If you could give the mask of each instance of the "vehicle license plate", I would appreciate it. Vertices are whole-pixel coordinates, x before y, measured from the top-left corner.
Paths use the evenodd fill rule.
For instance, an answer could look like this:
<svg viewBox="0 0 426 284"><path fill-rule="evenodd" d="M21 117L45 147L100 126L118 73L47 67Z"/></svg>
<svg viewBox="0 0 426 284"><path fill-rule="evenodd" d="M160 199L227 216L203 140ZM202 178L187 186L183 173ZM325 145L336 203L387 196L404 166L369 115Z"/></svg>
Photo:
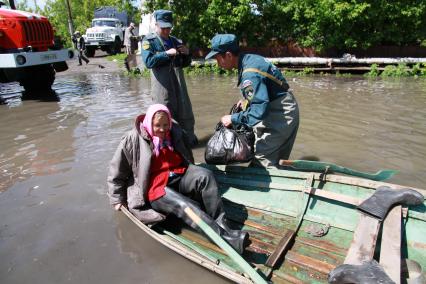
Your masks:
<svg viewBox="0 0 426 284"><path fill-rule="evenodd" d="M48 61L57 59L57 55L55 54L43 54L45 55L41 55L41 61Z"/></svg>
<svg viewBox="0 0 426 284"><path fill-rule="evenodd" d="M100 43L96 42L91 42L90 45L98 45Z"/></svg>

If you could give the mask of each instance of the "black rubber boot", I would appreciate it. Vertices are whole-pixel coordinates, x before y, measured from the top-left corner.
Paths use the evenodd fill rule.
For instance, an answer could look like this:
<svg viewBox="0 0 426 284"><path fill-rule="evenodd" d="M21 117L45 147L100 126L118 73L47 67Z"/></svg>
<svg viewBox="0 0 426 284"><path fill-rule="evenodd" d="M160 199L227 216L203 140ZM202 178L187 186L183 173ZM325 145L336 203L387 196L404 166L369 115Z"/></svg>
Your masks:
<svg viewBox="0 0 426 284"><path fill-rule="evenodd" d="M247 232L238 230L230 230L232 229L227 230L218 225L218 224L200 209L196 211L194 210L195 213L218 234L239 254L243 254L245 248L248 244L249 239L249 235ZM201 232L199 228L196 229Z"/></svg>
<svg viewBox="0 0 426 284"><path fill-rule="evenodd" d="M373 195L363 202L358 207L359 210L381 220L383 220L388 212L393 206L398 205L419 205L423 203L424 198L422 194L414 190L410 189L406 189L396 190L391 188L387 186L379 186Z"/></svg>
<svg viewBox="0 0 426 284"><path fill-rule="evenodd" d="M232 246L236 252L240 254L240 255L243 254L245 247L248 245L249 235L247 232L243 231L239 231L239 235L231 235L227 232L224 229L222 233L222 238Z"/></svg>
<svg viewBox="0 0 426 284"><path fill-rule="evenodd" d="M242 231L238 234L234 235L219 226L211 217L198 207L194 201L190 199L168 187L165 188L166 195L156 200L151 202L152 209L165 214L173 214L180 218L188 225L200 232L204 233L183 210L188 207L207 224L219 235L227 242L241 255L248 243L248 233Z"/></svg>
<svg viewBox="0 0 426 284"><path fill-rule="evenodd" d="M332 284L353 283L358 284L396 284L389 277L383 269L375 260L370 260L372 261L365 262L361 265L354 265L344 264L337 267L330 272L328 276L328 282Z"/></svg>
<svg viewBox="0 0 426 284"><path fill-rule="evenodd" d="M239 254L243 254L245 248L248 244L249 240L249 233L241 230L231 230L227 225L225 228L219 225L218 222L212 219L206 214L202 214L203 211L201 209L197 209L200 211L194 212L218 234ZM221 215L223 214L225 213L221 213Z"/></svg>
<svg viewBox="0 0 426 284"><path fill-rule="evenodd" d="M233 236L237 236L239 235L241 231L239 230L234 230L229 227L227 217L226 219L225 212L222 212L215 220L218 225L227 232L228 232L229 235Z"/></svg>

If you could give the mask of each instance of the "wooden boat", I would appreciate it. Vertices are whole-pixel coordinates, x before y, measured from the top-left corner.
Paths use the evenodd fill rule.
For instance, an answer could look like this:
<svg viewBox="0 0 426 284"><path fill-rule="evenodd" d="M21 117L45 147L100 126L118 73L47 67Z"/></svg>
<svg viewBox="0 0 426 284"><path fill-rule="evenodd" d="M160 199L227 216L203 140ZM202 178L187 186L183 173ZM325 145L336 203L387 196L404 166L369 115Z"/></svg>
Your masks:
<svg viewBox="0 0 426 284"><path fill-rule="evenodd" d="M396 283L425 283L426 251L426 204L405 208L398 206L394 207L382 223L359 212L356 207L364 200L372 195L378 186L388 186L397 190L404 188L398 185L347 176L275 169L258 169L233 166L214 166L204 165L213 171L220 186L227 213L234 229L244 229L250 233L250 244L242 256L262 281L258 280L242 269L240 264L203 235L174 220L149 227L141 223L127 210L123 209L124 213L143 230L159 242L192 261L237 283L261 283L265 278L272 283L326 283L329 272L343 263L356 264L373 258L377 260L392 280ZM426 190L414 189L425 196Z"/></svg>

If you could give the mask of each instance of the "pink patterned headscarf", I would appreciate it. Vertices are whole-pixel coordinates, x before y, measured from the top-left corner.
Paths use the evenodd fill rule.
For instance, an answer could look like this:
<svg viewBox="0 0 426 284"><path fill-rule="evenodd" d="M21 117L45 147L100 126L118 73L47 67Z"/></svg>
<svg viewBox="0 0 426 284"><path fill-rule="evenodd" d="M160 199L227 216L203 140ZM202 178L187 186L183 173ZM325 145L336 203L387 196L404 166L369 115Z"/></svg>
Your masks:
<svg viewBox="0 0 426 284"><path fill-rule="evenodd" d="M170 130L172 126L172 122L171 115L169 109L165 105L159 104L154 104L149 107L146 114L144 119L140 126L141 128L143 127L150 136L154 145L154 153L157 157L161 148L166 146L173 151L173 149L170 138ZM161 139L158 137L153 135L153 129L152 125L153 119L155 114L160 111L166 113L168 117L169 121L169 131L165 134L165 139Z"/></svg>

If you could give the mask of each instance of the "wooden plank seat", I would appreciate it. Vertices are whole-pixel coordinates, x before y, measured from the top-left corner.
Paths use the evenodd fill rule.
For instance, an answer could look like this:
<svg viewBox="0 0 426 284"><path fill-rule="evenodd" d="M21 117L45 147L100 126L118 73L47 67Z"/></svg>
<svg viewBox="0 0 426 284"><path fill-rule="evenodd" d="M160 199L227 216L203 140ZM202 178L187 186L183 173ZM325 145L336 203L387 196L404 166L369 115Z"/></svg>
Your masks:
<svg viewBox="0 0 426 284"><path fill-rule="evenodd" d="M359 265L366 261L370 261L373 257L380 225L380 221L364 214L360 214L359 222L355 230L352 242L350 247L347 253L344 263L347 264Z"/></svg>
<svg viewBox="0 0 426 284"><path fill-rule="evenodd" d="M402 206L396 206L389 212L383 224L382 235L381 247L380 254L380 264L386 272L391 279L397 284L401 283L401 243L402 239L401 226L402 219L401 218L402 210Z"/></svg>
<svg viewBox="0 0 426 284"><path fill-rule="evenodd" d="M382 238L380 252L380 264L391 279L397 284L399 284L401 280L401 228L402 206L396 206L387 215L383 223ZM353 240L346 256L344 263L347 264L359 265L365 262L373 259L377 239L380 227L380 221L377 219L361 213L360 219L354 234Z"/></svg>

